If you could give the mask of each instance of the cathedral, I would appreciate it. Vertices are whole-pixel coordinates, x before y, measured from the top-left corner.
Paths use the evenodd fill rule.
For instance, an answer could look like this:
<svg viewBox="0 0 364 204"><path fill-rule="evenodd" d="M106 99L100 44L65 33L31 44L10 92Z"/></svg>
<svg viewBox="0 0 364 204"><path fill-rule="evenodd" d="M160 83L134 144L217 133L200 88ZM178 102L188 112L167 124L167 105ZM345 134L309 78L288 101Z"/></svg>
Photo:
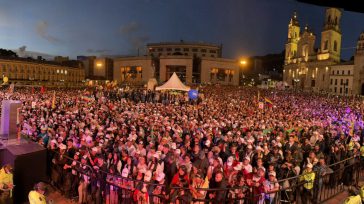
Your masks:
<svg viewBox="0 0 364 204"><path fill-rule="evenodd" d="M364 69L364 32L360 35L353 61L341 63L341 43L342 35L340 25L342 14L341 10L336 8L326 8L324 24L321 34L319 48L315 48L316 35L310 29L306 24L302 31L297 16L295 11L288 24L288 35L287 42L285 46L285 58L283 74L283 80L292 88L298 90L312 91L326 93L331 93L337 95L356 95L363 94L364 82L364 74L362 70Z"/></svg>

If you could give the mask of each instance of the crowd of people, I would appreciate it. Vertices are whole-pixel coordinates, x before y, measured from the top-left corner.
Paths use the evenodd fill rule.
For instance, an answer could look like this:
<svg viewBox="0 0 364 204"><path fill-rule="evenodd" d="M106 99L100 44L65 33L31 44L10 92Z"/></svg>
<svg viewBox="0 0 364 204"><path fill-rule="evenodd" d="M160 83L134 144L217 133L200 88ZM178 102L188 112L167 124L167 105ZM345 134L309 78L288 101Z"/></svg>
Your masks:
<svg viewBox="0 0 364 204"><path fill-rule="evenodd" d="M206 199L213 203L223 203L228 200L234 200L234 203L274 203L277 190L293 185L289 181L280 183L279 180L297 176L297 182L303 182L303 203L314 200L316 190L322 186L325 181L317 179L321 176L330 174L339 168L330 165L347 159L349 165L353 157L364 155L364 137L362 118L364 107L361 98L347 98L309 93L271 90L261 90L251 87L233 87L216 85L199 87L200 98L191 101L185 93L156 92L143 90L109 90L89 89L61 90L31 93L29 89L17 89L14 93L0 92L0 99L13 99L22 101L20 130L22 135L32 139L48 149L48 157L49 171L53 185L59 188L69 198L78 197L77 203L106 203L110 204L131 202L146 203L201 203ZM330 185L351 185L355 168L329 178Z"/></svg>

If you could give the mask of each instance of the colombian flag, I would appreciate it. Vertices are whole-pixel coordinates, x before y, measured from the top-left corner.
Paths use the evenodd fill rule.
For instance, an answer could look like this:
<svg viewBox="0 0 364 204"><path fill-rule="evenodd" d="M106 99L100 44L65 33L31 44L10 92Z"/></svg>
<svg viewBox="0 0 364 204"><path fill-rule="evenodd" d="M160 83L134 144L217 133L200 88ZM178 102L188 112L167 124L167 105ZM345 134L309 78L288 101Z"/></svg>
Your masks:
<svg viewBox="0 0 364 204"><path fill-rule="evenodd" d="M267 98L265 96L264 98L265 102L271 105L273 105L273 102Z"/></svg>

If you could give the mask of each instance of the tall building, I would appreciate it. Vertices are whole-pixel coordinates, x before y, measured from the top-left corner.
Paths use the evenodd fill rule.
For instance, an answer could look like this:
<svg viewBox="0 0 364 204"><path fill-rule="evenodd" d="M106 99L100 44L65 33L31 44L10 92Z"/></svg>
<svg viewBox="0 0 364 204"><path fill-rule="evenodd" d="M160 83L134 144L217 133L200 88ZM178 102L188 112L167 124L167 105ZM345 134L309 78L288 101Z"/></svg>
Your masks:
<svg viewBox="0 0 364 204"><path fill-rule="evenodd" d="M360 34L357 44L354 56L354 60L346 62L341 61L341 41L342 37L340 25L342 14L340 10L336 8L327 8L325 13L324 24L321 34L321 39L318 50L314 48L315 42L315 34L309 30L307 24L302 32L300 32L300 26L297 17L296 11L291 18L288 27L288 38L285 47L285 63L283 73L283 80L289 84L292 88L305 90L318 91L322 91L336 95L364 95L364 32Z"/></svg>
<svg viewBox="0 0 364 204"><path fill-rule="evenodd" d="M283 80L289 84L293 88L298 89L329 92L330 90L330 74L331 66L340 63L341 39L341 30L340 28L341 12L338 8L327 8L326 10L324 24L321 34L320 48L316 49L315 48L316 35L311 31L308 25L305 26L302 31L298 19L297 13L295 11L288 24L288 35L285 47L285 62L283 72Z"/></svg>
<svg viewBox="0 0 364 204"><path fill-rule="evenodd" d="M95 80L104 81L108 80L109 81L113 80L113 60L109 58L104 57L102 58L98 58L95 56L77 56L77 60L80 61L85 69L85 76L87 80Z"/></svg>
<svg viewBox="0 0 364 204"><path fill-rule="evenodd" d="M179 42L171 42L153 43L147 44L147 55L140 57L122 57L114 59L114 80L120 83L138 83L142 84L147 82L151 78L155 78L161 82L167 81L174 72L175 72L182 81L188 84L211 83L216 83L228 85L239 85L239 64L238 60L221 58L222 50L222 46L204 43L194 43L181 41Z"/></svg>

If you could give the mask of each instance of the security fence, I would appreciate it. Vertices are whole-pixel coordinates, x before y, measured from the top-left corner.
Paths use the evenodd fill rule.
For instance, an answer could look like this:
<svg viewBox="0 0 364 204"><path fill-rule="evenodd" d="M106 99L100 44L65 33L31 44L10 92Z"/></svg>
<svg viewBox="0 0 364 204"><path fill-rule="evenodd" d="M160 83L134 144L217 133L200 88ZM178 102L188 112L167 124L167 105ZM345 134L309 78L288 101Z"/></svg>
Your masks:
<svg viewBox="0 0 364 204"><path fill-rule="evenodd" d="M359 180L364 175L363 166L363 161L360 156L355 156L325 167L333 170L328 173L319 169L315 169L315 177L312 189L307 190L304 185L309 182L302 180L302 175L284 179L277 181L279 187L279 191L268 192L260 187L255 186L253 183L249 185L245 184L242 186L216 189L208 188L195 188L199 193L199 197L192 193L190 187L177 187L166 184L157 184L123 177L119 175L95 169L90 166L84 165L89 170L86 176L84 171L74 172L78 169L73 169L67 172L63 169L52 163L50 165L50 175L53 185L57 187L62 191L71 190L78 199L79 203L104 203L108 204L129 203L154 203L158 204L171 203L181 204L186 203L201 203L263 204L294 203L298 204L303 203L322 203L344 191L349 186L358 186ZM77 186L66 187L69 183L71 178L77 178ZM71 163L81 163L66 156L63 156ZM99 182L98 177L101 173L106 180L105 182ZM71 183L76 181L73 179ZM67 192L64 192L67 196Z"/></svg>

